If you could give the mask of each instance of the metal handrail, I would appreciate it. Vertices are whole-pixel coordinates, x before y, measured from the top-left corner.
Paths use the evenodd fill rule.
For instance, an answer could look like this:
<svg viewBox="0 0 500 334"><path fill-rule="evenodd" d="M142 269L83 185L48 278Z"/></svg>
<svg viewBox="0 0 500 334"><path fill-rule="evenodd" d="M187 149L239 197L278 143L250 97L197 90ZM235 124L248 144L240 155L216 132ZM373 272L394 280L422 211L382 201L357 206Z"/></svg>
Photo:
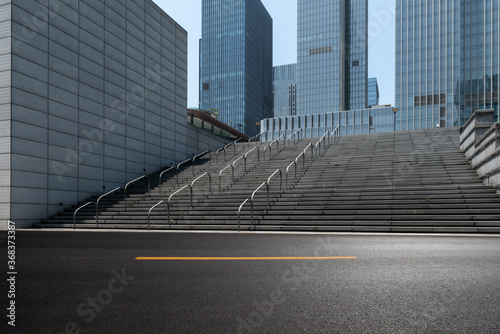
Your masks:
<svg viewBox="0 0 500 334"><path fill-rule="evenodd" d="M265 160L266 155L266 151L269 147L269 155L271 159L272 155L272 146L271 148L270 144L266 146L265 146L263 150L263 159Z"/></svg>
<svg viewBox="0 0 500 334"><path fill-rule="evenodd" d="M225 152L224 153L224 163L226 160L226 150L229 146L234 145L240 140L243 138L241 137L234 141L217 150L216 153L216 163L218 163L218 153L221 151ZM234 148L234 154L236 154L236 148L235 146Z"/></svg>
<svg viewBox="0 0 500 334"><path fill-rule="evenodd" d="M120 187L118 187L102 195L97 199L96 204L96 228L98 228L99 220L99 203L102 198L113 193L118 190L122 188Z"/></svg>
<svg viewBox="0 0 500 334"><path fill-rule="evenodd" d="M325 138L323 137L316 143L315 147L316 153L316 158L319 157L321 149L321 142L324 141Z"/></svg>
<svg viewBox="0 0 500 334"><path fill-rule="evenodd" d="M94 202L87 202L87 203L83 205L76 209L73 215L73 227L75 231L76 229L76 215L79 210L89 205L90 204L97 204Z"/></svg>
<svg viewBox="0 0 500 334"><path fill-rule="evenodd" d="M307 146L306 147L303 152L304 153L304 157L308 148L309 149L310 147L311 151L311 159L314 159L314 152L312 143L311 143Z"/></svg>
<svg viewBox="0 0 500 334"><path fill-rule="evenodd" d="M298 136L296 136L299 131L300 133L301 128L299 128L295 130L287 139L289 142L289 146L290 144L290 140L293 136L294 140L294 144L297 144L296 139L298 139Z"/></svg>
<svg viewBox="0 0 500 334"><path fill-rule="evenodd" d="M254 148L249 151L244 155L245 163L245 172L247 172L247 159L248 155L254 151L255 150L257 150L258 160L257 162L260 163L260 151L258 146L255 146Z"/></svg>
<svg viewBox="0 0 500 334"><path fill-rule="evenodd" d="M212 193L212 177L210 173L208 172L206 172L194 180L193 181L191 184L190 189L191 187L191 207L193 207L193 188L195 183L203 177L207 175L209 176L209 191L211 195Z"/></svg>
<svg viewBox="0 0 500 334"><path fill-rule="evenodd" d="M315 148L317 151L317 157L319 157L322 146L321 142L323 142L323 146L324 152L322 153L326 152L327 147L326 144L326 139L329 135L329 131L330 133L329 129L318 141L315 146Z"/></svg>
<svg viewBox="0 0 500 334"><path fill-rule="evenodd" d="M228 165L219 172L219 193L221 190L221 176L224 171L225 170L229 168L229 167L234 168L232 165Z"/></svg>
<svg viewBox="0 0 500 334"><path fill-rule="evenodd" d="M340 125L337 125L335 129L333 130L332 131L331 137L333 137L337 140L334 140L334 143L338 142L338 139L336 138L340 138Z"/></svg>
<svg viewBox="0 0 500 334"><path fill-rule="evenodd" d="M251 199L247 198L240 206L238 210L238 233L240 230L240 214L242 207ZM252 226L253 224L253 218L252 220Z"/></svg>
<svg viewBox="0 0 500 334"><path fill-rule="evenodd" d="M218 156L219 152L225 149L225 146L221 148L216 151L216 163L218 163Z"/></svg>
<svg viewBox="0 0 500 334"><path fill-rule="evenodd" d="M295 167L295 181L297 178L297 160L300 156L299 154L299 157L290 163L286 169L286 188L288 188L288 173L291 166L294 165ZM304 154L302 153L300 154L302 155Z"/></svg>
<svg viewBox="0 0 500 334"><path fill-rule="evenodd" d="M244 169L246 173L247 171L247 156L255 150L257 150L258 156L258 162L260 162L260 148L257 146L253 148L243 156L237 158L232 164L227 166L220 171L219 174L219 193L221 190L221 181L222 173L227 169L230 167L232 168L232 180L233 184L235 182L234 177L235 166L236 162L242 159L244 159Z"/></svg>
<svg viewBox="0 0 500 334"><path fill-rule="evenodd" d="M245 167L246 165L246 158L243 156L238 158L231 164L222 169L219 173L219 193L221 190L221 181L222 173L227 169L230 167L231 167L232 171L232 181L234 184L235 180L235 176L234 173L235 163L243 158L244 160L245 158ZM246 171L246 166L245 169Z"/></svg>
<svg viewBox="0 0 500 334"><path fill-rule="evenodd" d="M279 173L280 177L280 190L282 190L282 181L283 175L281 169L277 169L268 179L267 181L263 183L254 191L249 199L247 198L240 206L238 212L238 230L239 232L240 214L242 208L246 202L250 201L251 207L251 222L253 226L253 204L256 193L264 186L266 186L267 194L267 200L266 205L269 206L270 196L270 183L272 179L275 175Z"/></svg>
<svg viewBox="0 0 500 334"><path fill-rule="evenodd" d="M265 184L267 188L267 204L265 205L269 205L269 186L268 182L264 182L253 192L249 200L250 200L251 208L251 224L254 225L253 222L253 203L255 195ZM248 198L240 207L241 210L241 208L248 200Z"/></svg>
<svg viewBox="0 0 500 334"><path fill-rule="evenodd" d="M173 196L180 192L181 191L188 187L191 187L191 185L186 185L184 186L169 196L167 203L168 212L167 213L167 219L170 223L170 202Z"/></svg>
<svg viewBox="0 0 500 334"><path fill-rule="evenodd" d="M173 167L171 167L164 171L160 173L159 180L159 191L161 194L162 178L163 174L164 174L170 171L176 167L171 166Z"/></svg>
<svg viewBox="0 0 500 334"><path fill-rule="evenodd" d="M199 158L200 158L208 153L210 153L210 159L211 157L211 151L208 150L202 153L197 155L198 156L193 157L192 162L192 174L194 177L195 173L195 164L194 164L196 159Z"/></svg>
<svg viewBox="0 0 500 334"><path fill-rule="evenodd" d="M254 138L256 142L258 137L262 138L262 134L260 133L258 133L258 134L250 138L248 141L249 142L253 141Z"/></svg>
<svg viewBox="0 0 500 334"><path fill-rule="evenodd" d="M242 156L238 158L231 164L232 168L232 180L234 184L235 180L235 176L234 174L235 166L236 162L237 162L242 159L244 159L245 173L246 171L246 157L244 156Z"/></svg>
<svg viewBox="0 0 500 334"><path fill-rule="evenodd" d="M284 146L286 145L286 141L284 133L283 135L281 135L275 140L277 143L277 148L279 152L279 143L280 139L283 139L284 141Z"/></svg>
<svg viewBox="0 0 500 334"><path fill-rule="evenodd" d="M124 207L126 211L127 203L127 189L129 185L144 178L147 178L148 180L148 193L150 193L151 189L150 181L150 177L146 175L143 175L129 182L125 185L124 192Z"/></svg>
<svg viewBox="0 0 500 334"><path fill-rule="evenodd" d="M191 184L188 184L177 190L177 191L170 195L167 201L167 207L168 211L167 214L167 218L169 226L170 228L170 202L173 196L177 194L183 190L188 187L190 188L190 199L191 207L194 207L193 202L193 187L195 183L203 177L207 175L209 176L209 190L211 194L212 192L212 178L210 173L209 172L205 172L197 178L193 180ZM161 204L161 202L151 208L150 211L156 206L160 204ZM148 225L149 223L149 214L148 216Z"/></svg>
<svg viewBox="0 0 500 334"><path fill-rule="evenodd" d="M297 178L297 171L298 161L302 156L303 164L303 168L305 168L306 155L307 149L311 148L311 159L313 159L314 158L313 153L314 153L314 149L312 147L312 143L309 143L304 150L304 151L297 156L296 159L289 164L286 169L286 186L288 189L288 176L289 170L293 164L295 167L295 174L294 179L296 182Z"/></svg>
<svg viewBox="0 0 500 334"><path fill-rule="evenodd" d="M276 144L278 153L279 151L279 142L280 138L285 138L284 135L282 135L277 138L277 139L272 141L271 143L264 147L264 151L263 155L265 160L265 153L267 148L269 148L270 156L270 160L272 157L272 146L275 142Z"/></svg>
<svg viewBox="0 0 500 334"><path fill-rule="evenodd" d="M181 165L186 164L186 163L191 161L191 159L188 159L178 164L176 168L176 181L178 185L179 183L179 169Z"/></svg>
<svg viewBox="0 0 500 334"><path fill-rule="evenodd" d="M265 185L266 185L267 191L267 206L269 203L269 185L267 181L263 183L252 193L252 194L251 198L250 198L252 210L252 215L253 213L253 201L256 193Z"/></svg>
<svg viewBox="0 0 500 334"><path fill-rule="evenodd" d="M280 190L282 190L282 181L283 175L281 169L277 169L268 179L267 182L269 186L270 183L272 178L279 172L280 176Z"/></svg>
<svg viewBox="0 0 500 334"><path fill-rule="evenodd" d="M150 208L150 210L148 212L148 232L150 229L150 215L152 210L156 207L164 202L164 200L162 200ZM169 227L170 229L170 224L168 221Z"/></svg>
<svg viewBox="0 0 500 334"><path fill-rule="evenodd" d="M243 142L242 143L243 149L244 151L244 143L245 143L242 139L242 137L241 137L237 139L232 143L235 144L239 141ZM234 153L236 156L236 145L234 145Z"/></svg>
<svg viewBox="0 0 500 334"><path fill-rule="evenodd" d="M224 162L226 162L226 149L232 145L234 144L232 143L228 143L230 144L225 145L223 149L224 157Z"/></svg>

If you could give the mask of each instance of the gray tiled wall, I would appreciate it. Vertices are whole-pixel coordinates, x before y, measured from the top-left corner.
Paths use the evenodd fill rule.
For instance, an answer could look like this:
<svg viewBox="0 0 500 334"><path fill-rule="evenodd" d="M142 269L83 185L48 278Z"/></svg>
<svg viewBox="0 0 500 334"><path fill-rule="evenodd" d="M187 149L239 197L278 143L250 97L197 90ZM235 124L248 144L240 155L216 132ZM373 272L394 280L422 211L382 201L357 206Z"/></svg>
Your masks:
<svg viewBox="0 0 500 334"><path fill-rule="evenodd" d="M187 32L149 0L127 0L115 1L93 0L40 2L34 1L12 0L12 84L11 161L12 165L10 218L27 225L88 197L119 186L145 172L150 173L190 155L186 120L187 78ZM8 114L0 104L0 156L5 148L4 137L9 137L1 122ZM0 33L4 33L1 23L5 15L3 8L9 1L0 1ZM3 190L0 196L0 205L6 204ZM5 177L0 169L0 188ZM3 96L3 87L0 86L0 103ZM1 63L3 59L0 53L0 70L4 68ZM0 71L0 85L3 78Z"/></svg>
<svg viewBox="0 0 500 334"><path fill-rule="evenodd" d="M10 135L11 131L10 122L11 118L10 107L10 76L11 58L10 53L11 37L11 26L10 24L11 10L10 0L0 0L0 229L7 228L7 221L10 217L10 166L11 162L10 153Z"/></svg>

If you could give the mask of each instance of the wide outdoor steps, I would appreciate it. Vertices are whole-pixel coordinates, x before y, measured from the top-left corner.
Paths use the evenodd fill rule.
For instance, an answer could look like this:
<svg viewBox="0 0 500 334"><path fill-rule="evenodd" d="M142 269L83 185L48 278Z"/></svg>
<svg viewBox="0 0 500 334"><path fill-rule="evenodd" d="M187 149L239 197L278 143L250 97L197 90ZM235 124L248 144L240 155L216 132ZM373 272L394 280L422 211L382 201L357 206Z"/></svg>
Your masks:
<svg viewBox="0 0 500 334"><path fill-rule="evenodd" d="M161 200L166 201L151 212L149 228L154 229L182 229L234 230L238 228L238 209L245 199L250 198L254 190L279 168L282 172L281 189L279 173L271 180L268 205L265 185L255 196L253 206L253 222L250 202L242 207L239 223L242 230L335 231L440 232L500 233L500 197L493 188L483 184L459 149L459 128L444 129L364 135L345 136L327 148L325 153L311 160L310 151L306 151L306 161L297 160L297 180L295 181L294 166L290 167L286 185L286 168L311 142L314 146L319 139L303 139L284 148L281 140L279 152L273 145L271 160L268 148L263 159L264 142L260 147L260 163L255 150L247 156L247 173L243 169L243 158L235 163L235 182L233 182L231 167L222 173L219 193L219 172L255 146L238 147L238 154L224 162L206 158L203 163L196 167L194 177L190 165L180 172L178 186L175 174L164 177L161 194L158 190L158 181L148 195L144 184L138 186L139 193L129 194L125 210L122 192L101 201L99 213L99 228L148 228L148 210ZM75 207L43 222L35 227L72 227ZM193 207L188 189L173 197L168 212L166 203L169 196L183 185L204 173L209 172L212 176L211 193L208 188L208 177L201 178L193 188ZM95 207L79 211L76 228L96 228Z"/></svg>

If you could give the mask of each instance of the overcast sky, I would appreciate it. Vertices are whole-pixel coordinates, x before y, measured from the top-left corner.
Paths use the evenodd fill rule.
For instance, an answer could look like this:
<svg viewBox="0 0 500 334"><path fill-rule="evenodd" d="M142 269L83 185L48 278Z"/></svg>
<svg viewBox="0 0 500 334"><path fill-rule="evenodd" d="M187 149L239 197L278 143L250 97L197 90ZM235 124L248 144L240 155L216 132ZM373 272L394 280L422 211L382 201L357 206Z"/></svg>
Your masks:
<svg viewBox="0 0 500 334"><path fill-rule="evenodd" d="M381 104L394 104L395 46L395 28L394 24L395 14L395 0L369 0L369 77L377 77L379 83ZM152 0L188 31L189 44L188 51L188 107L197 107L198 103L199 41L201 37L201 0ZM273 33L274 47L273 52L274 66L293 63L297 61L297 45L296 41L297 31L297 0L261 0L273 19Z"/></svg>

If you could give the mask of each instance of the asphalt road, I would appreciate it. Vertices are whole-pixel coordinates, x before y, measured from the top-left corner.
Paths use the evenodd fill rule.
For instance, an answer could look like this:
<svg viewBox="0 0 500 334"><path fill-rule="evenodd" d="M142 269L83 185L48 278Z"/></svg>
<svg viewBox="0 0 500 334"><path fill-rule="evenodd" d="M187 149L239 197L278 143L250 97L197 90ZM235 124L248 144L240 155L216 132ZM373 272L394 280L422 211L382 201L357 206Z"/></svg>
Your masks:
<svg viewBox="0 0 500 334"><path fill-rule="evenodd" d="M500 237L377 235L224 234L63 232L25 231L17 230L16 235L16 253L15 298L5 298L12 287L4 278L1 292L3 313L0 333L326 333L500 333ZM181 260L136 260L137 257L235 257L239 259ZM1 232L3 272L8 273L6 234ZM8 326L9 303L15 301L15 327ZM309 257L309 259L283 259L283 257Z"/></svg>

